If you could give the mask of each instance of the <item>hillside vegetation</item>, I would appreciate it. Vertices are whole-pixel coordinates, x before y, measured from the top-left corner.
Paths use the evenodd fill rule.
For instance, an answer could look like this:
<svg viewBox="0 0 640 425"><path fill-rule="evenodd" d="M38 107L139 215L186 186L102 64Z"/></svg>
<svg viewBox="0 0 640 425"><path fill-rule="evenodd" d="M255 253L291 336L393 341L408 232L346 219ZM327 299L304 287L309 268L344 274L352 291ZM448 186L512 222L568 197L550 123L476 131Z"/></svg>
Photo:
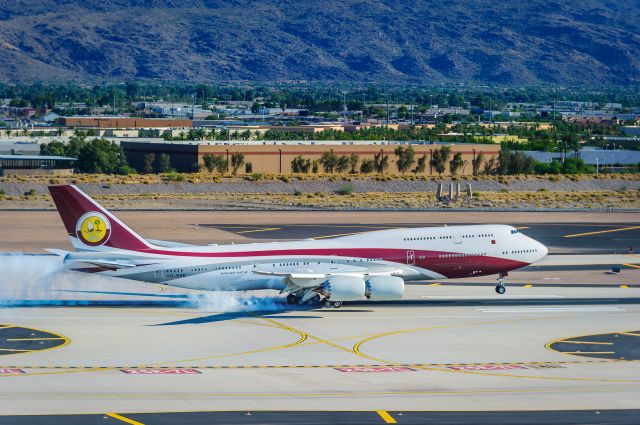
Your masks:
<svg viewBox="0 0 640 425"><path fill-rule="evenodd" d="M483 0L459 2L440 0L407 2L399 0L328 0L313 2L286 0L271 2L248 0L225 1L221 0L44 0L4 2L0 12L0 79L7 81L89 79L155 79L197 81L243 80L264 81L318 80L440 83L455 81L476 81L507 84L559 83L564 84L637 84L640 80L640 59L636 53L640 45L640 11L636 2L628 0L558 2L537 0L502 2Z"/></svg>

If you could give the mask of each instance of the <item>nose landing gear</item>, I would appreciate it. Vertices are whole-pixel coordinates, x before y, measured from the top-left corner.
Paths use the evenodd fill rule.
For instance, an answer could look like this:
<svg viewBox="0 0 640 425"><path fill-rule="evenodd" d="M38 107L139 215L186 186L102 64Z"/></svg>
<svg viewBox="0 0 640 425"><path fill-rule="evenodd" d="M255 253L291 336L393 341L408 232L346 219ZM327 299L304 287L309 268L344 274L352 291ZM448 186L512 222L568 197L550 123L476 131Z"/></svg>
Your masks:
<svg viewBox="0 0 640 425"><path fill-rule="evenodd" d="M501 273L498 278L498 284L495 288L496 293L497 293L501 295L505 293L506 291L506 289L504 283L504 279L507 275L508 274L503 274Z"/></svg>

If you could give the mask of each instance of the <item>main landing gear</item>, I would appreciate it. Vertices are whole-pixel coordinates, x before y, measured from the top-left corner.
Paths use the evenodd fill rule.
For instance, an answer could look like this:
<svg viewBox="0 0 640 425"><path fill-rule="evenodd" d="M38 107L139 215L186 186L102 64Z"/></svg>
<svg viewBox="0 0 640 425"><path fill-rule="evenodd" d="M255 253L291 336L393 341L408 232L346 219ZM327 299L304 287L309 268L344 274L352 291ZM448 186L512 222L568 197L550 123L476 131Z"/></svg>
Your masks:
<svg viewBox="0 0 640 425"><path fill-rule="evenodd" d="M325 307L330 308L330 307L339 308L342 306L342 302L341 301L337 301L333 302L329 300L326 300L325 303Z"/></svg>
<svg viewBox="0 0 640 425"><path fill-rule="evenodd" d="M303 298L300 296L292 293L287 295L286 302L287 300L287 304L294 305L309 305L313 306L321 304L321 298L319 294L317 294L308 299L303 302Z"/></svg>
<svg viewBox="0 0 640 425"><path fill-rule="evenodd" d="M507 275L506 273L504 274L501 273L498 278L498 284L495 288L496 293L500 294L501 295L505 293L506 291L506 289L504 283L504 279Z"/></svg>

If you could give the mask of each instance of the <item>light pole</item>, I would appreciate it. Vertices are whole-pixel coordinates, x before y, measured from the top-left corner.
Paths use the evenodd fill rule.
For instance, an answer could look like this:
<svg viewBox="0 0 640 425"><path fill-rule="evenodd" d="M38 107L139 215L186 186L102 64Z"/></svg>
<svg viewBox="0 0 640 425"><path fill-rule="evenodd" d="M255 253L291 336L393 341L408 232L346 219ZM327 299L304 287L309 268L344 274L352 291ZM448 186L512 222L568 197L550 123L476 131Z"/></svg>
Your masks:
<svg viewBox="0 0 640 425"><path fill-rule="evenodd" d="M599 172L599 159L600 158L596 157L596 173L598 176Z"/></svg>

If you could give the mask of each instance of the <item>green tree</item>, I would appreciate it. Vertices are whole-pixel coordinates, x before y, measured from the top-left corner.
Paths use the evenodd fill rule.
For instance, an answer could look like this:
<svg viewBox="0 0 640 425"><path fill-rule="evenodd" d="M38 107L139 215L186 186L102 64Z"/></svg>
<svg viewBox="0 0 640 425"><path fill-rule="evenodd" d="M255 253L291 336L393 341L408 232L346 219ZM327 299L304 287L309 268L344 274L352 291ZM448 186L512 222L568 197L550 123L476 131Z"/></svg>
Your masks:
<svg viewBox="0 0 640 425"><path fill-rule="evenodd" d="M462 152L458 152L454 154L453 158L449 163L450 171L451 175L457 175L459 169L463 166L465 162L462 158Z"/></svg>
<svg viewBox="0 0 640 425"><path fill-rule="evenodd" d="M245 158L244 154L240 153L233 153L231 156L231 163L234 175L237 174L238 169L244 164Z"/></svg>
<svg viewBox="0 0 640 425"><path fill-rule="evenodd" d="M158 171L161 173L167 173L173 170L171 166L170 160L170 156L169 155L165 153L161 153L158 159Z"/></svg>
<svg viewBox="0 0 640 425"><path fill-rule="evenodd" d="M364 174L372 173L373 172L375 168L374 161L373 159L363 159L360 166L360 172Z"/></svg>
<svg viewBox="0 0 640 425"><path fill-rule="evenodd" d="M333 151L332 149L324 152L319 161L323 168L326 173L333 173L337 165L338 161L338 157Z"/></svg>
<svg viewBox="0 0 640 425"><path fill-rule="evenodd" d="M78 155L77 167L80 172L91 173L128 174L133 170L128 166L124 152L122 147L110 141L103 139L95 139L85 143L80 147Z"/></svg>
<svg viewBox="0 0 640 425"><path fill-rule="evenodd" d="M451 148L448 146L443 146L439 149L435 149L433 153L432 158L430 161L430 165L435 169L438 174L443 174L446 170L446 165L450 156L451 152Z"/></svg>
<svg viewBox="0 0 640 425"><path fill-rule="evenodd" d="M155 154L153 153L146 153L144 157L144 173L149 174L153 173L154 171Z"/></svg>
<svg viewBox="0 0 640 425"><path fill-rule="evenodd" d="M484 160L484 157L483 152L479 152L472 161L472 171L473 175L479 175L480 171L480 168Z"/></svg>
<svg viewBox="0 0 640 425"><path fill-rule="evenodd" d="M398 146L394 151L397 158L396 163L399 172L404 173L412 166L415 161L415 153L413 148L410 144L408 147Z"/></svg>
<svg viewBox="0 0 640 425"><path fill-rule="evenodd" d="M350 157L345 155L341 155L343 156L339 156L335 168L338 173L342 173L348 170L350 165Z"/></svg>
<svg viewBox="0 0 640 425"><path fill-rule="evenodd" d="M422 174L425 172L427 163L427 158L426 154L424 154L418 159L416 168L414 168L413 172L417 174Z"/></svg>
<svg viewBox="0 0 640 425"><path fill-rule="evenodd" d="M291 162L291 168L293 173L308 173L311 168L311 159L306 159L301 155L297 155Z"/></svg>
<svg viewBox="0 0 640 425"><path fill-rule="evenodd" d="M388 167L388 155L385 155L383 151L382 150L380 151L374 155L374 167L375 171L379 174L383 174L385 172Z"/></svg>
<svg viewBox="0 0 640 425"><path fill-rule="evenodd" d="M349 157L350 172L351 174L355 174L357 172L356 169L357 165L359 161L359 157L357 154L353 153L351 153Z"/></svg>

